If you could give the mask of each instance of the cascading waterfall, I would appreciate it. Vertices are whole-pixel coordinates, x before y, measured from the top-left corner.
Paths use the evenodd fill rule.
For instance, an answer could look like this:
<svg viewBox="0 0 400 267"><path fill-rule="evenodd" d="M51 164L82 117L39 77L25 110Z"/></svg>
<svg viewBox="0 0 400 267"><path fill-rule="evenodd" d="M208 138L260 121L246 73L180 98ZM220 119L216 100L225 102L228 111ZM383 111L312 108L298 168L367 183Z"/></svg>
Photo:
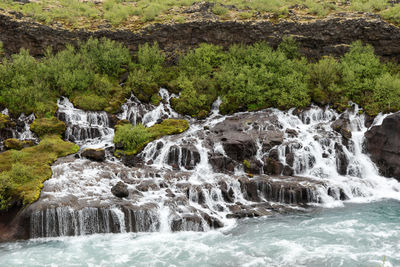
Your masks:
<svg viewBox="0 0 400 267"><path fill-rule="evenodd" d="M65 139L76 143L85 147L89 146L91 147L95 146L100 147L111 145L114 131L110 126L108 115L106 112L88 112L75 108L71 102L66 98L63 98L58 101L58 110L57 114L59 119L65 122L67 127L65 134Z"/></svg>
<svg viewBox="0 0 400 267"><path fill-rule="evenodd" d="M59 160L53 167L53 178L45 182L40 200L32 205L31 226L31 237L41 237L98 233L167 231L205 231L213 228L228 227L235 224L236 218L260 216L289 211L304 211L312 205L320 205L328 207L341 205L345 201L363 202L384 198L400 199L400 184L394 180L381 177L373 163L362 150L363 137L368 128L364 126L364 117L357 107L340 114L328 108L313 107L297 115L294 109L287 112L271 109L258 112L244 112L229 116L221 116L217 110L221 101L217 100L214 104L210 116L204 120L190 119L190 128L182 134L164 137L149 143L138 156L145 165L131 168L125 166L117 160L99 163L71 157ZM86 112L75 108L66 98L59 100L58 117L67 123L66 138L84 146L106 147L110 145L114 133L108 115L103 112ZM179 117L168 104L171 97L164 88L159 92L163 100L158 106L143 104L133 95L122 107L118 119L151 126L163 119ZM111 194L111 188L119 182L123 182L128 185L129 197L120 199ZM330 125L342 116L348 118L350 133L345 136ZM285 176L268 176L271 167ZM380 124L384 117L378 116L373 124ZM238 145L243 153L238 153L234 150ZM247 167L244 160L252 161Z"/></svg>
<svg viewBox="0 0 400 267"><path fill-rule="evenodd" d="M15 138L21 140L29 140L35 142L33 143L38 143L38 139L34 133L30 130L30 126L31 124L35 119L35 115L31 114L27 116L23 113L16 119L11 121L17 126L13 127L7 127L3 129L1 129L0 136L0 152L4 149L3 145L3 141L6 139L11 138ZM9 112L7 108L0 112L1 114L9 116Z"/></svg>

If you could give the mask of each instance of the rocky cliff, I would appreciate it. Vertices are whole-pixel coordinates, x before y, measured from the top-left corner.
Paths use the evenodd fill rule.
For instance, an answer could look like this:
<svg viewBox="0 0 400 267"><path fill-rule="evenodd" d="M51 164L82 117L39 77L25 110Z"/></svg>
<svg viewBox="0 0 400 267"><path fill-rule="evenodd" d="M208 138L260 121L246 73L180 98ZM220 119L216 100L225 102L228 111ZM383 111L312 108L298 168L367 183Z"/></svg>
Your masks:
<svg viewBox="0 0 400 267"><path fill-rule="evenodd" d="M317 58L323 55L332 54L338 56L344 53L350 43L356 40L361 40L374 46L377 54L384 57L394 58L400 62L400 29L384 21L375 15L347 13L340 13L321 19L280 20L275 23L269 20L243 21L228 21L201 19L190 22L174 24L151 24L136 32L125 30L107 30L101 29L94 31L78 30L74 31L46 26L38 23L20 20L4 14L0 14L0 39L4 44L5 52L9 54L18 52L20 48L29 49L34 56L41 56L49 45L54 51L62 48L68 43L74 43L78 40L85 40L91 36L98 37L105 37L122 42L128 46L131 51L136 51L139 44L150 42L158 42L161 48L170 53L184 50L204 42L216 44L226 47L234 43L243 43L248 44L260 41L266 41L273 46L277 45L285 35L291 35L300 42L302 53L311 58Z"/></svg>

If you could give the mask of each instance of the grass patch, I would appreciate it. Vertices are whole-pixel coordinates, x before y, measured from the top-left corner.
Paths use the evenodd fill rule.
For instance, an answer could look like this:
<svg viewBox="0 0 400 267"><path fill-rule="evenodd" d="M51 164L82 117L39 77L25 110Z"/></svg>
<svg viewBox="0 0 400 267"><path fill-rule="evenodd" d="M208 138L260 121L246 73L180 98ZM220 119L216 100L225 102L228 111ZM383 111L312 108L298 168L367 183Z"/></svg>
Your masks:
<svg viewBox="0 0 400 267"><path fill-rule="evenodd" d="M2 0L0 4L0 8L20 12L25 15L46 24L61 23L69 28L94 28L107 22L114 27L126 26L137 29L154 21L166 22L173 21L176 16L189 16L183 12L186 7L191 5L196 1L190 0L139 0L135 1L121 0L107 0L94 4L93 1L60 0L33 1L23 4L10 0ZM398 4L394 4L388 0L363 0L341 1L317 0L250 0L205 0L214 4L210 11L224 19L228 13L235 18L250 18L249 14L256 14L261 15L272 14L273 19L280 17L287 17L290 10L300 15L309 14L322 17L334 12L352 11L359 12L374 12L394 23L400 23ZM228 10L227 6L237 7L232 12Z"/></svg>
<svg viewBox="0 0 400 267"><path fill-rule="evenodd" d="M79 150L78 146L72 143L64 141L57 135L48 135L43 137L39 145L22 149L21 151L11 150L0 153L0 210L7 210L11 205L17 201L21 201L24 206L32 203L39 198L41 189L44 181L50 178L52 174L51 169L51 165L58 157L62 157L70 154L75 153Z"/></svg>
<svg viewBox="0 0 400 267"><path fill-rule="evenodd" d="M147 128L141 124L134 126L130 124L125 124L116 126L116 130L115 135L113 141L120 150L116 151L115 155L118 156L122 154L127 154L131 155L139 153L148 143L163 136L168 135L178 134L184 132L189 128L189 124L187 120L171 119L165 119L161 124L157 124L153 126Z"/></svg>

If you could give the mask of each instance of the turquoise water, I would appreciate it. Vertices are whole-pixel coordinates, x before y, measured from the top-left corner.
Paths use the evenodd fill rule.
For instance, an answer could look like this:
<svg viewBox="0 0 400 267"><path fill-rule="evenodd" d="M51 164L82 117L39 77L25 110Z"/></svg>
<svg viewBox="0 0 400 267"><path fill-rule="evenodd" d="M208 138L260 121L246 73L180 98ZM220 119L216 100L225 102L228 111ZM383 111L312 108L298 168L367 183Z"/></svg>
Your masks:
<svg viewBox="0 0 400 267"><path fill-rule="evenodd" d="M179 266L377 266L382 266L385 257L385 266L400 266L400 202L391 200L361 204L346 203L343 208L319 209L312 213L243 220L230 230L201 233L191 232L170 233L116 234L34 240L0 244L0 266L168 266L172 265Z"/></svg>

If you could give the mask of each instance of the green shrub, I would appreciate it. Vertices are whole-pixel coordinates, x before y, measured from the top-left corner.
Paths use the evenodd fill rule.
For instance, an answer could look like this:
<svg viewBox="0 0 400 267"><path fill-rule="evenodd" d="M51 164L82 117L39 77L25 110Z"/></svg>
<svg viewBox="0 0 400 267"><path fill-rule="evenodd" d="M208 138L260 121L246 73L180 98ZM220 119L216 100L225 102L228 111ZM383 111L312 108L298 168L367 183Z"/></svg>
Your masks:
<svg viewBox="0 0 400 267"><path fill-rule="evenodd" d="M341 89L338 84L340 83L340 66L337 60L331 57L324 57L314 64L310 64L310 70L309 74L310 80L310 85L313 91L313 101L317 103L323 104L335 103L340 99L341 95Z"/></svg>
<svg viewBox="0 0 400 267"><path fill-rule="evenodd" d="M400 75L393 75L386 73L377 79L372 95L372 101L368 102L368 103L365 107L366 111L370 114L375 115L380 112L388 113L389 112L395 112L400 110Z"/></svg>
<svg viewBox="0 0 400 267"><path fill-rule="evenodd" d="M285 54L288 59L295 59L300 57L299 50L299 45L295 39L291 36L284 36L281 42L278 47L278 51L279 51Z"/></svg>
<svg viewBox="0 0 400 267"><path fill-rule="evenodd" d="M6 105L13 114L18 114L22 112L28 114L33 112L40 116L47 114L54 114L57 107L56 102L60 95L76 99L74 100L79 106L89 110L118 110L114 107L110 107L115 97L124 98L127 93L118 83L118 77L131 62L129 50L118 43L105 39L98 40L90 38L86 43L80 43L77 49L71 45L54 55L51 50L47 50L44 58L38 60L30 56L27 50L22 50L8 59L3 60L3 64L0 64L0 104Z"/></svg>
<svg viewBox="0 0 400 267"><path fill-rule="evenodd" d="M168 69L164 66L165 56L162 50L159 48L157 42L152 45L147 44L141 45L140 44L137 56L137 60L134 65L134 70L130 74L127 83L127 87L131 88L139 100L146 102L150 102L151 98L158 94L160 87L167 83L167 79L168 71L165 70Z"/></svg>
<svg viewBox="0 0 400 267"><path fill-rule="evenodd" d="M219 4L215 4L213 8L212 7L212 12L217 15L223 15L227 14L229 10L225 7Z"/></svg>
<svg viewBox="0 0 400 267"><path fill-rule="evenodd" d="M370 96L376 84L376 78L377 78L387 71L386 66L381 63L379 59L374 53L373 47L369 45L364 46L359 40L358 42L353 43L349 52L342 57L340 67L342 71L341 75L342 77L342 85L349 99L363 106L371 100Z"/></svg>

